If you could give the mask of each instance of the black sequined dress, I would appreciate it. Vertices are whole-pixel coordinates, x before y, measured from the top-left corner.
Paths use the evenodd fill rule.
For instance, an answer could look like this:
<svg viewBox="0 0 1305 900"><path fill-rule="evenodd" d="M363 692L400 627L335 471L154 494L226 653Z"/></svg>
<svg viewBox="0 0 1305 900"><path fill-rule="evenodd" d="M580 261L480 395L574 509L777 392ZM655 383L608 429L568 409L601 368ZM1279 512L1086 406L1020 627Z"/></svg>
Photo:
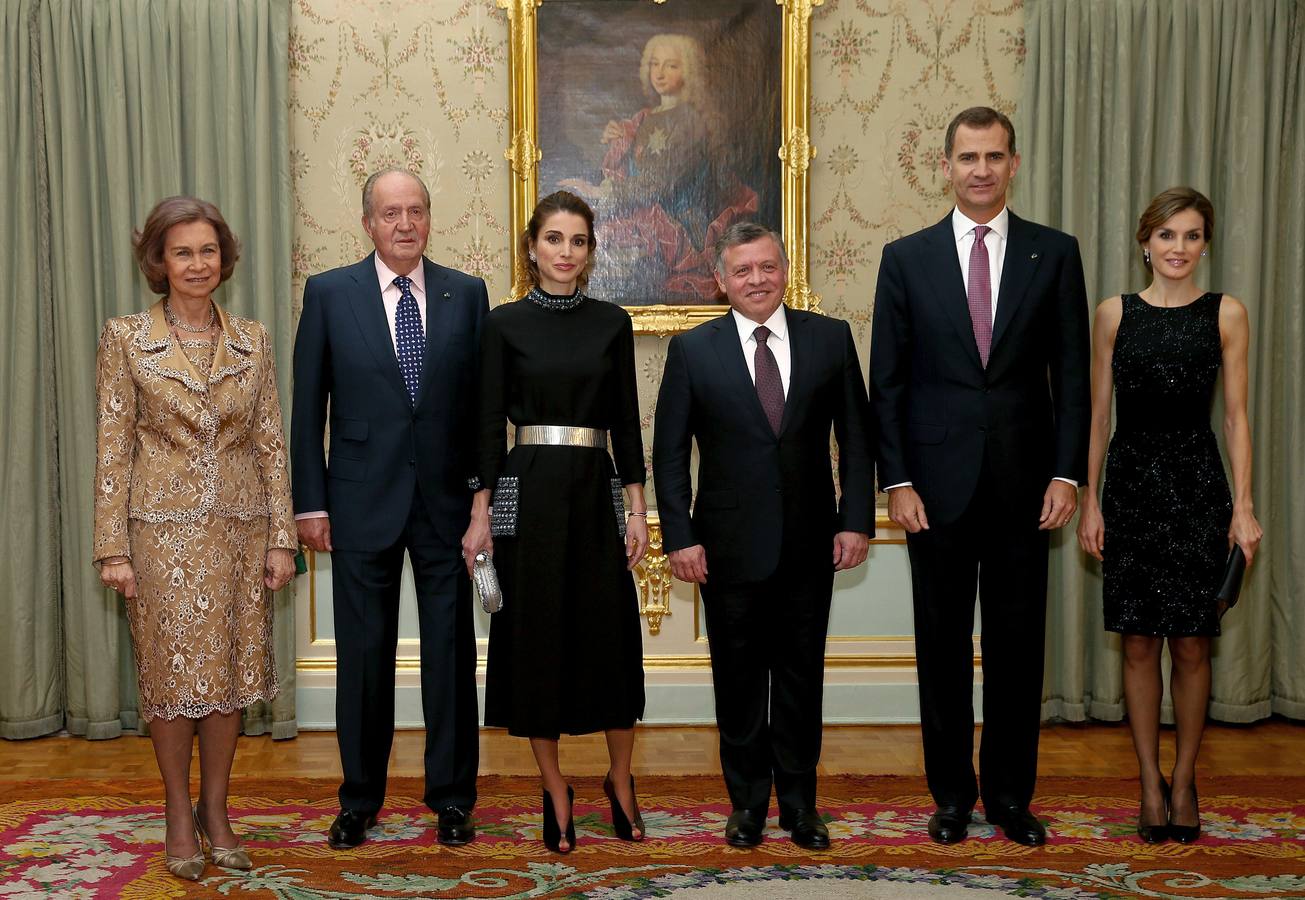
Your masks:
<svg viewBox="0 0 1305 900"><path fill-rule="evenodd" d="M1218 635L1219 629L1215 598L1228 553L1227 534L1231 518L1231 497L1210 417L1211 402L1222 358L1219 315L1222 294L1208 292L1187 306L1166 308L1152 306L1135 294L1125 295L1112 358L1117 427L1108 451L1102 505L1105 527L1103 574L1105 629L1116 632L1157 636Z"/></svg>

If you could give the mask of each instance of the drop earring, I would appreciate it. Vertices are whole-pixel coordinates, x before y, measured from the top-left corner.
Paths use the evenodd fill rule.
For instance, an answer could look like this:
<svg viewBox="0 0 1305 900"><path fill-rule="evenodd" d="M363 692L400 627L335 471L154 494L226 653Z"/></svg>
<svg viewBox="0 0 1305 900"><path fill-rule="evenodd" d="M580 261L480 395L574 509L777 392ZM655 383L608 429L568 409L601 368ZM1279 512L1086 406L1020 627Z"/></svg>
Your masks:
<svg viewBox="0 0 1305 900"><path fill-rule="evenodd" d="M1208 250L1202 250L1201 254L1201 257L1207 257L1208 255Z"/></svg>
<svg viewBox="0 0 1305 900"><path fill-rule="evenodd" d="M528 257L531 262L537 262L537 256L534 250L530 250L528 253Z"/></svg>
<svg viewBox="0 0 1305 900"><path fill-rule="evenodd" d="M1148 249L1144 248L1143 253L1144 262L1149 265L1151 260L1151 256Z"/></svg>

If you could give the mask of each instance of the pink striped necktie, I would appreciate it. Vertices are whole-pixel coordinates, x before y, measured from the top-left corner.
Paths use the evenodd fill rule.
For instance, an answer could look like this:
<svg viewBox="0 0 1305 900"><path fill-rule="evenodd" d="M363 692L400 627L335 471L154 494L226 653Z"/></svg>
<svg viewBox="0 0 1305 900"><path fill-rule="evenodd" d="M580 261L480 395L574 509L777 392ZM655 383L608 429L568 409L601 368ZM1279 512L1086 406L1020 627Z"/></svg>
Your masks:
<svg viewBox="0 0 1305 900"><path fill-rule="evenodd" d="M989 258L984 242L985 235L992 230L987 226L979 225L974 227L974 240L969 257L967 298L973 331L982 364L985 369L989 361L992 339L992 291Z"/></svg>

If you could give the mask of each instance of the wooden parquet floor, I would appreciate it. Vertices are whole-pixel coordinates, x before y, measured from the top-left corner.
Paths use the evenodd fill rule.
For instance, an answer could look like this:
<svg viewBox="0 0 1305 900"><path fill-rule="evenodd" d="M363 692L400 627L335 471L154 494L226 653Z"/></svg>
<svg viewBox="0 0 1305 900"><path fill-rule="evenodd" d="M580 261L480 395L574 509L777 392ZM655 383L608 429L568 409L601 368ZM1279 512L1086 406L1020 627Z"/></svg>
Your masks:
<svg viewBox="0 0 1305 900"><path fill-rule="evenodd" d="M137 778L158 776L149 740L134 736L95 742L65 735L22 741L0 741L0 781L60 778ZM1276 719L1250 726L1212 726L1206 731L1197 775L1300 775L1305 754L1305 725ZM916 775L924 774L919 732L915 726L827 726L824 733L821 773ZM1084 777L1129 775L1136 771L1128 729L1123 725L1049 725L1042 731L1039 774ZM236 777L340 777L334 732L304 732L295 740L273 742L269 737L241 738L232 769ZM717 734L711 727L647 726L639 729L634 766L635 774L685 775L718 773ZM494 729L481 733L481 774L530 775L537 771L527 742ZM600 777L607 769L606 749L601 734L562 739L560 760L565 773ZM423 731L403 731L396 733L390 773L396 776L421 776ZM1173 732L1162 732L1162 766L1172 765Z"/></svg>

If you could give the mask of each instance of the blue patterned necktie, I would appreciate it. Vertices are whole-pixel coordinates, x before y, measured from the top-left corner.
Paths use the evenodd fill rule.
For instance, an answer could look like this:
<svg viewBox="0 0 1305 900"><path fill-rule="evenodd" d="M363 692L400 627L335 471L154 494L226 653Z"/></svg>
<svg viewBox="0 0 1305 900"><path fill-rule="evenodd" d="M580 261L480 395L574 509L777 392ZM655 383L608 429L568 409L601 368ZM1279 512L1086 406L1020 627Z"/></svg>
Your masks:
<svg viewBox="0 0 1305 900"><path fill-rule="evenodd" d="M417 301L411 290L412 279L401 275L394 278L393 283L400 289L401 295L396 311L395 320L396 345L398 362L411 402L415 403L424 356L425 338Z"/></svg>

